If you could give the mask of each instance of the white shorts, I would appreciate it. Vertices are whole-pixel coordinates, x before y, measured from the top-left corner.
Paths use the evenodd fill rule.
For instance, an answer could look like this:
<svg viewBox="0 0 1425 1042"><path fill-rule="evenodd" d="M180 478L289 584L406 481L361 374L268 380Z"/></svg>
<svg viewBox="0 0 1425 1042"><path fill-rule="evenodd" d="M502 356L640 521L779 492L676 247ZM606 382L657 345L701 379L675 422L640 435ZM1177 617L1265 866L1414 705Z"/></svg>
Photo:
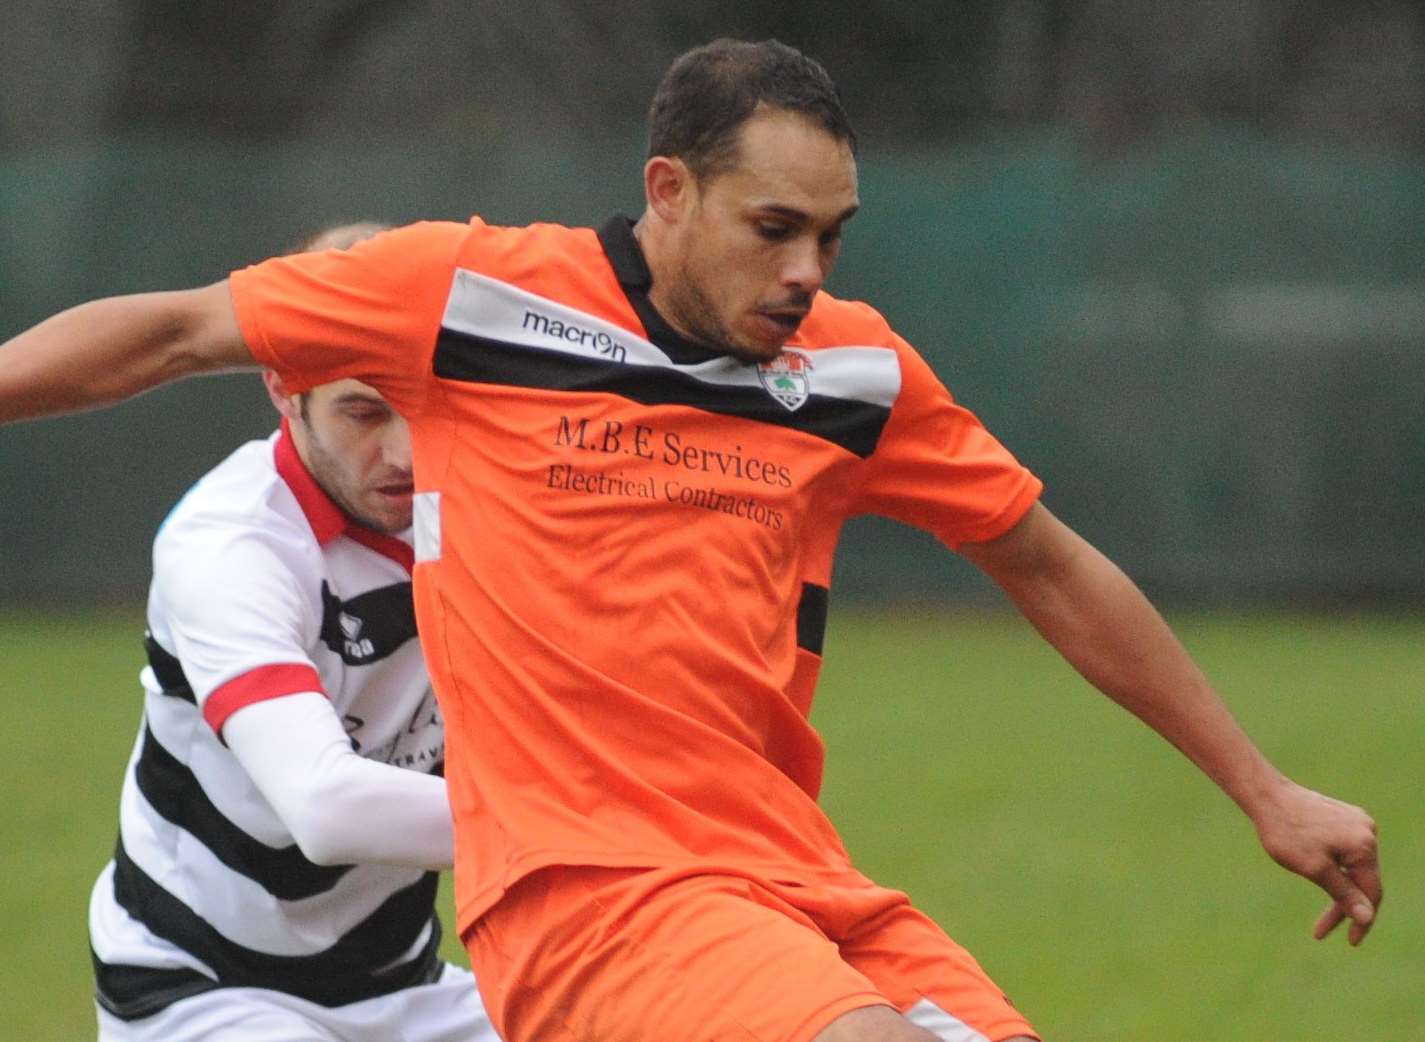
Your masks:
<svg viewBox="0 0 1425 1042"><path fill-rule="evenodd" d="M99 1042L500 1042L485 1014L473 975L462 968L446 964L438 981L332 1009L276 991L250 988L219 988L177 1001L150 1017L134 1021L122 1021L98 1007Z"/></svg>

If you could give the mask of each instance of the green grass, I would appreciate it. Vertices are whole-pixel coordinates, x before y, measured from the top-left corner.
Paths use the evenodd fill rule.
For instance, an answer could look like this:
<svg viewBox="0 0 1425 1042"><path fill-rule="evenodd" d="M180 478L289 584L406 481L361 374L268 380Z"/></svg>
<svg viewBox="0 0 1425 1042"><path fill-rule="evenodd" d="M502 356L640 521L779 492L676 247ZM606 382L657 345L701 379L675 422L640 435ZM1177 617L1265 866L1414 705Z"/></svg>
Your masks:
<svg viewBox="0 0 1425 1042"><path fill-rule="evenodd" d="M1312 1042L1340 1038L1425 1039L1425 835L1420 827L1425 775L1425 621L1404 617L1195 615L1175 618L1180 633L1273 760L1299 780L1370 808L1380 822L1389 899L1380 925L1361 949L1351 950L1339 936L1317 945L1308 931L1323 902L1312 887L1268 862L1238 811L1177 754L1083 684L1015 617L886 613L835 616L815 718L830 746L825 803L863 869L884 884L902 887L975 954L1053 1042ZM136 612L36 617L0 614L0 679L13 734L1 767L0 864L6 964L0 976L0 1042L93 1038L85 916L89 886L113 845L118 786L137 724L138 616Z"/></svg>
<svg viewBox="0 0 1425 1042"><path fill-rule="evenodd" d="M1052 1042L1235 1040L1306 1042L1339 1038L1425 1039L1425 897L1425 844L1419 828L1425 767L1425 622L1407 619L1215 615L1177 619L1180 634L1269 756L1297 780L1367 806L1380 823L1389 898L1379 927L1359 950L1339 936L1317 945L1308 932L1324 902L1312 885L1275 867L1260 850L1245 817L1178 754L1083 683L1020 621L1004 618L840 622L832 642L815 717L830 745L825 804L863 868L882 883L901 887L975 954Z"/></svg>

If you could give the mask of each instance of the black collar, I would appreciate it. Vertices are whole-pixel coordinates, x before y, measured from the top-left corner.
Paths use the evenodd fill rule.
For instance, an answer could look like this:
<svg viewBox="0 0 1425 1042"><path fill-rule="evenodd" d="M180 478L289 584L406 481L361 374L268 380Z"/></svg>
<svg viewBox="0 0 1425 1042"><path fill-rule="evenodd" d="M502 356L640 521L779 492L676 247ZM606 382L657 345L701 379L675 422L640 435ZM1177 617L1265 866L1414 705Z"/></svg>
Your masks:
<svg viewBox="0 0 1425 1042"><path fill-rule="evenodd" d="M665 352L675 363L691 365L726 356L729 352L714 349L686 338L669 324L653 305L649 297L652 284L652 275L633 229L633 220L621 214L615 214L598 229L598 237L624 293L641 321L649 340Z"/></svg>

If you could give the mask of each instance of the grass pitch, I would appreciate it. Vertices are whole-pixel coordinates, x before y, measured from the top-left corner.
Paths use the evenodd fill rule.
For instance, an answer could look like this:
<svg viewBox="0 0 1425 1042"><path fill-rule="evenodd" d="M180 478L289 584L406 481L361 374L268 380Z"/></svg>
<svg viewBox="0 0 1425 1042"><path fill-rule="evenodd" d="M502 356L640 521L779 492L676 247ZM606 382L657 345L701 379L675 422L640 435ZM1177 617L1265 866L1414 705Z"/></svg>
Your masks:
<svg viewBox="0 0 1425 1042"><path fill-rule="evenodd" d="M1244 817L1180 756L1077 679L1015 616L900 614L835 615L815 718L830 747L824 802L862 868L880 882L904 889L973 952L1052 1042L1314 1042L1334 1038L1425 1040L1425 832L1421 829L1425 768L1425 621L1419 618L1208 614L1175 617L1179 632L1270 757L1296 779L1370 808L1380 824L1388 900L1379 925L1363 947L1351 951L1340 936L1315 944L1308 931L1324 902L1311 885L1278 869L1263 856ZM0 681L13 734L1 765L0 862L5 958L0 984L0 1042L94 1038L85 920L88 891L115 838L118 785L137 728L140 615L129 613L0 616ZM447 936L447 954L461 961L458 944Z"/></svg>

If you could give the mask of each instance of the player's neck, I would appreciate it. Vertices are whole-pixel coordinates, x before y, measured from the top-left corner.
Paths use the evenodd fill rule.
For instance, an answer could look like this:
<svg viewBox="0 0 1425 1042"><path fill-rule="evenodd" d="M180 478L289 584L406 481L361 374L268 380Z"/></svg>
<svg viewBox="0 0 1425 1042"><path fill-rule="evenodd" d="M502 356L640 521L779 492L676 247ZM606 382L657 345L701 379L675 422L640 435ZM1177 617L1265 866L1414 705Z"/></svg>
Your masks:
<svg viewBox="0 0 1425 1042"><path fill-rule="evenodd" d="M670 258L674 255L668 239L671 231L655 216L646 211L633 226L633 233L643 254L651 279L648 294L648 300L664 321L682 337L693 343L700 343L699 339L686 323L681 321L672 293L677 273L672 268Z"/></svg>

